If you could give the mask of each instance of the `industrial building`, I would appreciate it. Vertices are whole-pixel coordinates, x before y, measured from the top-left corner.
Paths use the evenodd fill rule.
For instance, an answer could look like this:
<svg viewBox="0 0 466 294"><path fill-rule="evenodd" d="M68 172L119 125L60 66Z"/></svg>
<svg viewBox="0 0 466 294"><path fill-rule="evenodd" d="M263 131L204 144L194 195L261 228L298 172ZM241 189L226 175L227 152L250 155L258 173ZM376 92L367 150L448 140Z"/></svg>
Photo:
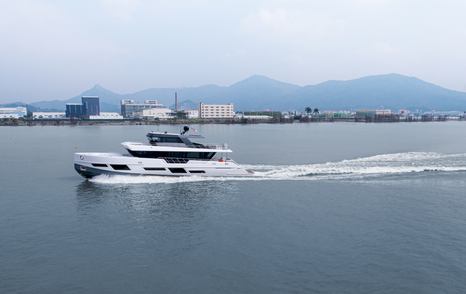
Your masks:
<svg viewBox="0 0 466 294"><path fill-rule="evenodd" d="M151 119L166 120L172 118L173 118L174 114L172 110L167 108L151 108L147 109L142 110L142 118L147 119Z"/></svg>
<svg viewBox="0 0 466 294"><path fill-rule="evenodd" d="M100 116L100 102L99 97L95 96L83 96L81 99L83 103L66 103L66 109L65 114L67 118L83 119L84 118L88 119L92 116Z"/></svg>
<svg viewBox="0 0 466 294"><path fill-rule="evenodd" d="M272 118L274 117L270 115L258 114L251 114L239 113L235 115L236 120L237 119L250 120L260 120L265 121L274 119Z"/></svg>
<svg viewBox="0 0 466 294"><path fill-rule="evenodd" d="M186 109L188 110L183 110L183 112L187 115L185 116L189 119L194 119L199 118L199 110L197 109Z"/></svg>
<svg viewBox="0 0 466 294"><path fill-rule="evenodd" d="M26 107L7 107L5 108L0 108L0 119L16 119L27 116L27 111Z"/></svg>
<svg viewBox="0 0 466 294"><path fill-rule="evenodd" d="M138 118L142 117L143 113L143 110L157 108L163 108L163 104L159 104L157 100L146 100L142 103L136 101L131 99L124 99L122 100L121 101L121 113L124 118Z"/></svg>
<svg viewBox="0 0 466 294"><path fill-rule="evenodd" d="M210 119L221 118L234 118L235 115L234 110L234 106L232 103L228 104L208 104L200 103L199 108L199 117L202 118Z"/></svg>
<svg viewBox="0 0 466 294"><path fill-rule="evenodd" d="M65 119L66 117L66 116L65 112L33 112L32 115L32 119L34 120L38 120L45 119L43 120L50 119Z"/></svg>
<svg viewBox="0 0 466 294"><path fill-rule="evenodd" d="M82 118L84 114L83 107L83 105L79 103L67 103L66 106L65 116L68 118Z"/></svg>
<svg viewBox="0 0 466 294"><path fill-rule="evenodd" d="M91 120L122 120L123 118L124 117L120 114L116 112L100 112L100 114L98 115L90 115L89 118Z"/></svg>
<svg viewBox="0 0 466 294"><path fill-rule="evenodd" d="M97 96L84 96L80 99L82 99L82 103L84 111L84 115L87 116L99 116L100 114L100 104L99 97Z"/></svg>
<svg viewBox="0 0 466 294"><path fill-rule="evenodd" d="M360 110L356 111L355 116L355 121L358 122L395 122L400 120L400 115L396 113L393 113L391 110L387 109L380 109L378 110Z"/></svg>

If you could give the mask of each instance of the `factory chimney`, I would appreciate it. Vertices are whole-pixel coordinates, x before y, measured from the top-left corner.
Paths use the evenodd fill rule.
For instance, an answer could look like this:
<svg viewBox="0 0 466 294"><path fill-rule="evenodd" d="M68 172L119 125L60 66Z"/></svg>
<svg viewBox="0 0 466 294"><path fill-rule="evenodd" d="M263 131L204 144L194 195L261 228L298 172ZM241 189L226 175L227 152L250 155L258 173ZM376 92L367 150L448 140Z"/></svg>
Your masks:
<svg viewBox="0 0 466 294"><path fill-rule="evenodd" d="M175 92L175 112L178 112L178 103L177 92Z"/></svg>

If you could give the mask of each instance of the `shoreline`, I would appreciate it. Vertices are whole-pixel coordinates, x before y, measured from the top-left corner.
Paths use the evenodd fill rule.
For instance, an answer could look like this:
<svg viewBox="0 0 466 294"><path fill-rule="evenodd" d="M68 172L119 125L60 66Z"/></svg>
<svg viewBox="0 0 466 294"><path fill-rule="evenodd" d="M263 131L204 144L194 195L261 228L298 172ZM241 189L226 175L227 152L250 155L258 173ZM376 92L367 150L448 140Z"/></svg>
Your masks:
<svg viewBox="0 0 466 294"><path fill-rule="evenodd" d="M7 127L28 126L32 127L37 126L87 126L100 125L104 126L119 125L173 125L208 124L238 124L242 125L253 124L277 124L328 123L368 123L372 124L385 123L412 123L441 122L466 122L464 119L454 120L404 120L382 121L373 121L350 119L327 119L305 120L282 119L262 120L247 120L223 119L207 120L194 119L158 120L79 120L57 119L38 120L22 119L0 119L0 127Z"/></svg>

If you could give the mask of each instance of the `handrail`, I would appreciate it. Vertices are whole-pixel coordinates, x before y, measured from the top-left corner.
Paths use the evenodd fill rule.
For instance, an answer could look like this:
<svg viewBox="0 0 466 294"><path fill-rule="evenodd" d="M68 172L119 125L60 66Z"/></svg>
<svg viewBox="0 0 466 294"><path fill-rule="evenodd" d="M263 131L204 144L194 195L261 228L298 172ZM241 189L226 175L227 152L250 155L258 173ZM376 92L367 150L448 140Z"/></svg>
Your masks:
<svg viewBox="0 0 466 294"><path fill-rule="evenodd" d="M226 144L211 144L209 145L204 145L204 148L209 149L223 150L227 150L228 149L228 145Z"/></svg>
<svg viewBox="0 0 466 294"><path fill-rule="evenodd" d="M228 148L229 147L225 144L219 145L221 144L209 144L207 145L193 145L194 148L206 149L221 150L227 150Z"/></svg>

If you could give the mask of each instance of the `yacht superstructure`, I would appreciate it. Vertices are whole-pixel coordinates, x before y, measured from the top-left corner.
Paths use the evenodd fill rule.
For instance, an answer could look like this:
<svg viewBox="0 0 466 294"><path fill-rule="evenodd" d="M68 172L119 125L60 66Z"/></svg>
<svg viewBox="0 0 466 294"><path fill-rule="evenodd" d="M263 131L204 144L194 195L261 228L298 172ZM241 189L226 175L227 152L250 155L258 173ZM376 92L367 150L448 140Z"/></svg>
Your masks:
<svg viewBox="0 0 466 294"><path fill-rule="evenodd" d="M151 132L147 134L148 144L133 142L125 142L121 145L127 150L128 154L106 153L74 153L74 166L76 171L84 177L89 178L102 174L115 175L138 175L171 176L243 176L251 175L251 172L243 168L227 156L233 151L225 145L208 145L192 142L192 138L203 138L198 135L187 135L189 129L186 125L180 134L163 132Z"/></svg>

